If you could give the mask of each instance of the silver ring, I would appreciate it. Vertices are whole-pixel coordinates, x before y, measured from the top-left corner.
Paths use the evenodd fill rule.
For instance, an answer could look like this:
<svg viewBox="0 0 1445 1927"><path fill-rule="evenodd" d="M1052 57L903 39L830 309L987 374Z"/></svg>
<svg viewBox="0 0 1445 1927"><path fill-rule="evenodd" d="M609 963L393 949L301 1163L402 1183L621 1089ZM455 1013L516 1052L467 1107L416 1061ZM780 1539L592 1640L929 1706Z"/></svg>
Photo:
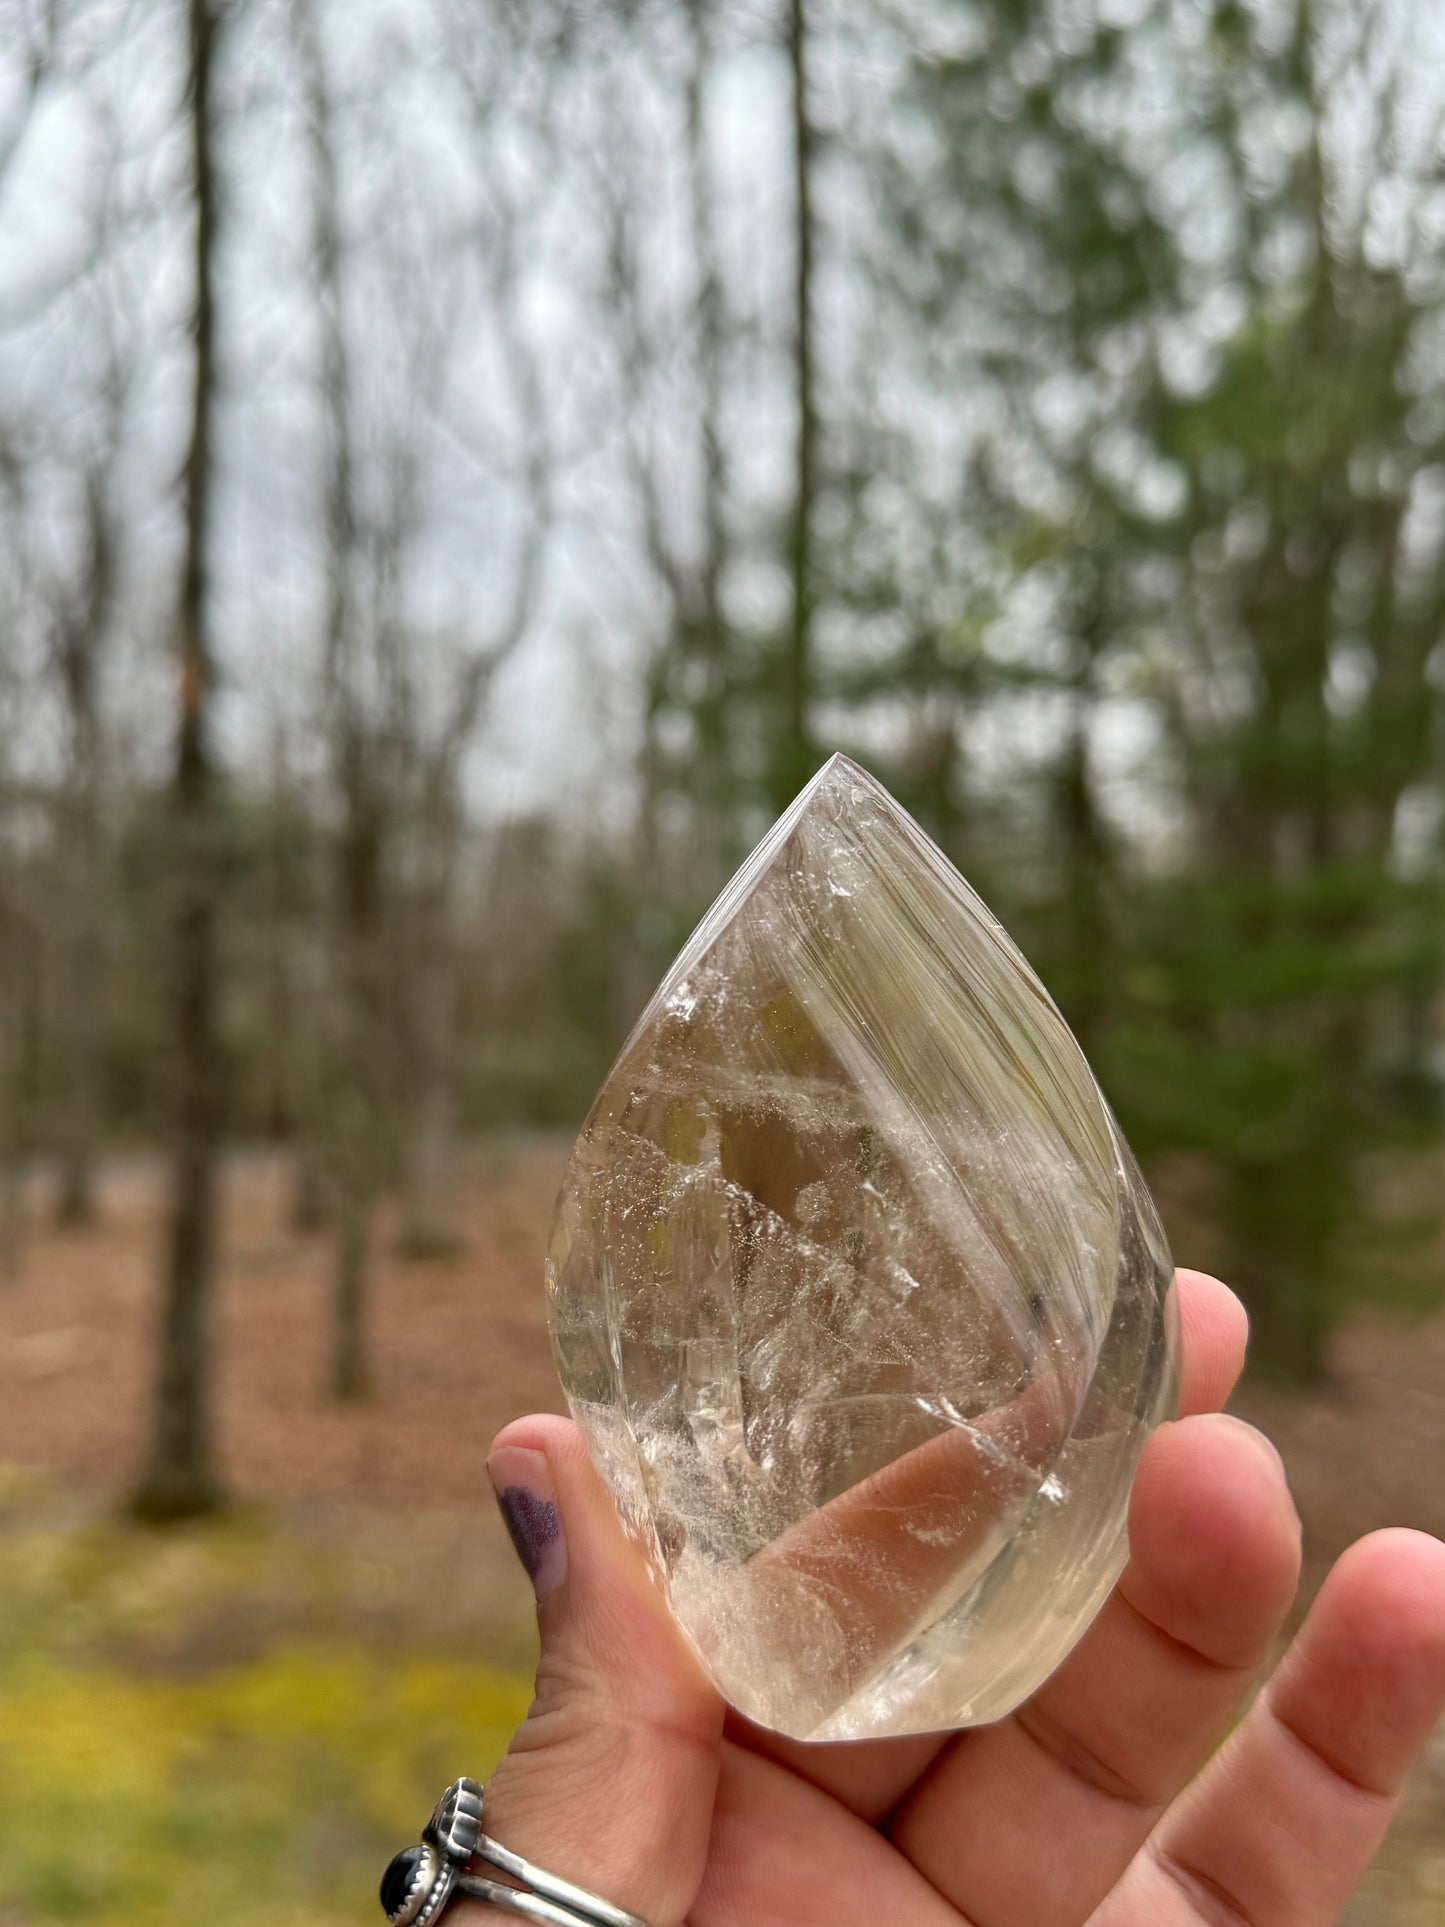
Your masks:
<svg viewBox="0 0 1445 1927"><path fill-rule="evenodd" d="M432 1927L455 1893L467 1894L500 1910L547 1927L649 1927L644 1920L540 1868L481 1832L484 1789L478 1782L463 1777L447 1788L426 1826L420 1843L395 1855L383 1878L379 1897L391 1927ZM468 1871L472 1859L482 1860L522 1885L511 1886Z"/></svg>

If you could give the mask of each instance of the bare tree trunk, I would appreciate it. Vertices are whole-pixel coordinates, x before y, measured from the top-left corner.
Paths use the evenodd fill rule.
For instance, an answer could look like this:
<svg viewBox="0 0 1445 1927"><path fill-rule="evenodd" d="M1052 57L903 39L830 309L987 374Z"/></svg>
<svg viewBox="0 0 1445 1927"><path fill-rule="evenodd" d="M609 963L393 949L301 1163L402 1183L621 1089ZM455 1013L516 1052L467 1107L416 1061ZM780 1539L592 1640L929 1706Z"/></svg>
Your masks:
<svg viewBox="0 0 1445 1927"><path fill-rule="evenodd" d="M689 705L697 742L691 788L697 820L695 843L701 883L708 890L720 883L737 858L732 846L738 784L730 719L730 642L721 587L729 552L727 513L728 462L723 417L724 377L727 346L726 303L719 260L708 133L708 95L713 57L712 25L708 0L690 0L692 57L685 91L690 215L696 282L696 375L699 392L698 429L702 476L702 551L695 578L696 609L675 611L674 626L689 632L695 660L689 668L701 691Z"/></svg>
<svg viewBox="0 0 1445 1927"><path fill-rule="evenodd" d="M365 1320L368 1278L371 1264L371 1225L372 1201L367 1186L345 1181L338 1186L336 1211L337 1253L334 1273L332 1390L340 1400L363 1398L369 1386L369 1363Z"/></svg>
<svg viewBox="0 0 1445 1927"><path fill-rule="evenodd" d="M179 618L179 732L172 805L175 836L176 1035L178 1091L174 1183L159 1373L150 1455L132 1506L142 1517L174 1519L212 1511L222 1498L214 1465L212 1399L213 1331L221 1065L216 1016L217 814L210 730L211 664L206 605L211 453L216 396L215 305L217 204L211 95L215 29L210 0L189 0L189 117L194 169L196 294L193 327L194 371L190 441L185 466L186 536Z"/></svg>
<svg viewBox="0 0 1445 1927"><path fill-rule="evenodd" d="M295 1138L289 1213L291 1229L302 1236L317 1233L328 1224L326 1083L329 991L325 959L320 945L327 895L321 849L308 846L302 890L307 913L287 960L289 998L292 1011L292 1042L288 1065L290 1101Z"/></svg>
<svg viewBox="0 0 1445 1927"><path fill-rule="evenodd" d="M59 645L59 665L69 723L69 767L63 804L64 892L64 945L61 970L61 1034L64 1059L57 1217L66 1226L90 1225L95 1219L94 1170L98 1130L103 949L102 933L101 730L98 689L103 626L108 615L113 566L103 464L89 479L90 548L83 600L64 625Z"/></svg>
<svg viewBox="0 0 1445 1927"><path fill-rule="evenodd" d="M96 1220L95 1178L100 1062L100 983L102 975L102 938L99 898L100 888L99 829L93 792L87 779L85 793L77 798L77 820L68 839L68 859L65 955L63 959L61 1021L65 1059L56 1214L59 1224L70 1227L91 1226Z"/></svg>
<svg viewBox="0 0 1445 1927"><path fill-rule="evenodd" d="M370 755L358 745L344 755L346 810L340 852L339 952L342 958L336 1091L332 1095L331 1153L337 1238L333 1291L332 1392L340 1400L365 1398L371 1386L367 1327L373 1220L381 1176L379 1064L382 1030L379 1011L382 865L382 810L371 786Z"/></svg>
<svg viewBox="0 0 1445 1927"><path fill-rule="evenodd" d="M423 813L419 827L425 846L420 854L426 883L419 896L416 940L410 965L411 1007L412 1098L403 1150L403 1219L399 1245L411 1257L444 1257L461 1245L455 1142L456 947L454 926L458 840L457 808L446 775L440 775L437 786L448 791Z"/></svg>
<svg viewBox="0 0 1445 1927"><path fill-rule="evenodd" d="M409 1257L445 1257L461 1246L455 1131L455 1102L448 1054L454 1035L455 975L451 956L432 958L424 975L427 1036L418 1037L417 1085L405 1155L401 1248Z"/></svg>
<svg viewBox="0 0 1445 1927"><path fill-rule="evenodd" d="M366 1331L373 1218L380 1177L380 955L386 821L381 796L382 735L370 726L357 663L357 615L352 581L359 543L353 460L351 378L347 343L343 244L330 94L315 0L293 0L292 27L308 109L314 242L320 303L320 387L330 455L325 494L328 575L324 654L336 790L342 808L335 881L335 955L340 968L327 1095L327 1159L337 1238L333 1279L331 1390L339 1400L360 1399L370 1388Z"/></svg>
<svg viewBox="0 0 1445 1927"><path fill-rule="evenodd" d="M302 1236L311 1235L323 1229L327 1221L325 1181L318 1149L312 1142L304 1138L296 1150L291 1182L290 1226L293 1231Z"/></svg>
<svg viewBox="0 0 1445 1927"><path fill-rule="evenodd" d="M14 1283L19 1279L23 1270L25 1240L24 1195L25 1174L24 1163L13 1142L7 1141L0 1149L0 1283ZM13 1119L7 1108L7 1115L1 1121L9 1141Z"/></svg>
<svg viewBox="0 0 1445 1927"><path fill-rule="evenodd" d="M296 1017L295 972L295 891L292 880L303 861L305 831L299 811L293 807L284 734L279 723L273 722L265 848L265 946L262 971L265 1017L262 1066L264 1134L273 1142L286 1142L298 1126L297 1065L304 1049Z"/></svg>
<svg viewBox="0 0 1445 1927"><path fill-rule="evenodd" d="M1071 1027L1087 1053L1099 1044L1113 1006L1114 962L1111 952L1108 839L1098 808L1089 766L1089 744L1096 703L1095 677L1105 620L1103 585L1098 578L1099 562L1080 565L1088 574L1075 613L1074 657L1068 682L1068 732L1059 772L1059 839L1062 865L1061 894L1067 929L1067 957L1061 963L1060 995Z"/></svg>
<svg viewBox="0 0 1445 1927"><path fill-rule="evenodd" d="M272 725L270 831L267 850L268 942L266 961L266 1116L268 1136L293 1150L289 1220L292 1231L305 1235L320 1230L326 1221L322 1102L325 987L314 929L326 893L319 877L320 840L298 784L293 778L287 727L278 717Z"/></svg>
<svg viewBox="0 0 1445 1927"><path fill-rule="evenodd" d="M0 984L5 990L0 1002L0 1281L14 1281L21 1274L24 1240L24 1135L22 1117L23 998L21 992L21 943L17 920L7 903L0 896Z"/></svg>
<svg viewBox="0 0 1445 1927"><path fill-rule="evenodd" d="M818 414L817 410L813 315L815 224L812 179L815 140L808 100L808 34L806 0L790 0L788 36L792 99L795 208L795 291L794 378L796 411L795 490L789 552L792 604L786 675L785 737L778 760L775 803L782 807L810 775L815 758L809 713L812 667L813 569L813 525L817 483Z"/></svg>

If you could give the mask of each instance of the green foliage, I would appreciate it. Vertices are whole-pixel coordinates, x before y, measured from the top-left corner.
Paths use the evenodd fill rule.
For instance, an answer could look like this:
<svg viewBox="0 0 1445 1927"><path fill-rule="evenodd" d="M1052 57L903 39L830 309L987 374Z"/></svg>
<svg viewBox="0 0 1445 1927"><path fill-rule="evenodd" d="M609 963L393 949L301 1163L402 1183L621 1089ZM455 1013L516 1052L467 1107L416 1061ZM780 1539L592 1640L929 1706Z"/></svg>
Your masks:
<svg viewBox="0 0 1445 1927"><path fill-rule="evenodd" d="M375 1656L282 1648L254 1665L201 1680L137 1679L112 1668L70 1669L36 1656L10 1673L0 1697L0 1896L35 1921L81 1920L117 1927L205 1918L216 1923L366 1919L381 1866L440 1787L459 1770L487 1771L526 1708L526 1689L484 1667L408 1658L389 1664Z"/></svg>
<svg viewBox="0 0 1445 1927"><path fill-rule="evenodd" d="M886 183L895 245L882 251L890 367L942 395L960 358L981 425L961 443L955 492L919 481L940 471L932 438L904 446L889 468L908 532L878 544L875 474L854 484L834 565L835 594L865 639L898 580L907 632L850 692L860 712L890 688L917 718L894 779L905 797L923 766L944 773L927 794L929 818L1022 942L1082 1039L1143 1155L1203 1158L1226 1265L1248 1299L1265 1365L1292 1376L1318 1372L1329 1327L1360 1296L1421 1298L1423 1247L1411 1272L1380 1257L1403 1240L1378 1214L1369 1157L1439 1133L1440 984L1445 973L1445 851L1438 830L1403 845L1403 815L1438 811L1445 730L1438 643L1445 621L1445 557L1435 520L1445 396L1438 350L1445 257L1434 241L1390 251L1370 227L1368 191L1342 185L1330 133L1343 76L1327 49L1345 14L1305 7L1275 18L1219 8L1202 42L1172 9L1147 9L1127 32L1061 24L1046 11L980 7L965 53L906 49L905 113L888 118L868 170ZM1415 208L1429 159L1399 118L1411 78L1382 62L1369 108L1396 132L1361 160L1380 193ZM953 604L950 632L975 637L966 680L938 646L937 609ZM1129 772L1100 748L1122 721L1141 746ZM898 559L923 547L931 562L915 597ZM1269 116L1281 137L1264 166L1258 133ZM1002 726L1015 750L1002 769L988 736ZM971 544L938 535L949 517L976 533Z"/></svg>
<svg viewBox="0 0 1445 1927"><path fill-rule="evenodd" d="M193 1618L201 1595L255 1587L278 1552L273 1539L231 1527L173 1542L108 1530L18 1532L13 1525L0 1546L7 1619L0 1647L0 1911L31 1922L85 1921L93 1927L180 1927L201 1918L220 1927L369 1920L381 1869L419 1824L440 1786L461 1771L486 1774L527 1708L529 1684L487 1664L414 1651L382 1652L345 1642L282 1637L241 1663L216 1664L195 1648Z"/></svg>

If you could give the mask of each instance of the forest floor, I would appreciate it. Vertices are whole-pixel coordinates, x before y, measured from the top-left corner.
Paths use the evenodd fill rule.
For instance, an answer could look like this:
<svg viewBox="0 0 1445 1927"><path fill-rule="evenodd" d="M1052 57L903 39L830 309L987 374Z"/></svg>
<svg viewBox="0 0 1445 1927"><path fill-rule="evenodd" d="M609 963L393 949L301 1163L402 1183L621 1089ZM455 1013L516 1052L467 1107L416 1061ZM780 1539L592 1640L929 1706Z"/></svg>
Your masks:
<svg viewBox="0 0 1445 1927"><path fill-rule="evenodd" d="M288 1169L270 1156L238 1157L227 1174L218 1394L220 1459L238 1504L218 1523L164 1534L122 1524L117 1511L142 1455L161 1228L161 1169L150 1159L116 1163L107 1174L100 1232L59 1234L37 1209L20 1277L0 1284L0 1927L85 1918L88 1927L178 1927L201 1911L215 1927L367 1919L367 1887L443 1781L459 1770L486 1771L526 1703L532 1638L527 1588L496 1517L483 1467L492 1434L509 1416L562 1407L542 1323L541 1257L565 1146L520 1138L478 1153L465 1190L465 1244L452 1259L405 1260L383 1236L372 1320L373 1396L346 1408L327 1399L327 1240L289 1229ZM1445 1317L1409 1326L1366 1314L1336 1338L1328 1383L1302 1396L1247 1385L1235 1403L1281 1446L1306 1527L1306 1597L1345 1544L1378 1524L1412 1524L1445 1536ZM1445 1927L1445 1729L1413 1779L1399 1823L1348 1919L1352 1927ZM78 1857L60 1845L54 1817L83 1780L102 1814Z"/></svg>

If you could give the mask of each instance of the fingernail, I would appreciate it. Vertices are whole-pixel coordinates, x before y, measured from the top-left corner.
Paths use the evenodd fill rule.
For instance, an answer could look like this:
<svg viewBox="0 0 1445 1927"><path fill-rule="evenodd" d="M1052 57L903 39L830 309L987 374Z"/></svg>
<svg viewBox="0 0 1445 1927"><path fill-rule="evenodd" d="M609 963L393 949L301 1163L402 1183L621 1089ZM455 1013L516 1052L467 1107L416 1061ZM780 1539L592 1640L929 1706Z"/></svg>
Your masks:
<svg viewBox="0 0 1445 1927"><path fill-rule="evenodd" d="M515 1446L498 1447L488 1462L488 1471L496 1491L500 1510L518 1555L533 1584L537 1599L545 1599L564 1580L567 1564L565 1535L547 1460L543 1452Z"/></svg>

